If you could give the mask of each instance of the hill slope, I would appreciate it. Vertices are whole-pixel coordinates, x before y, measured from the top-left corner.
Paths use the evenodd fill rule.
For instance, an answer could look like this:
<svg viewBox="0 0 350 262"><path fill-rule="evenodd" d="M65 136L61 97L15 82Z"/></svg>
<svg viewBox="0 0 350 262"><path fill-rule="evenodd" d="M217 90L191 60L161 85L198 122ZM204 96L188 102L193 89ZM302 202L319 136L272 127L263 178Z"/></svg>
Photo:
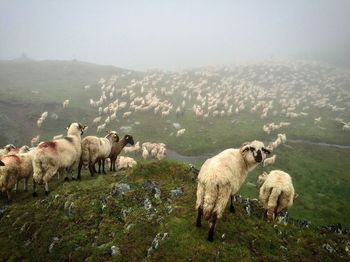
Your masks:
<svg viewBox="0 0 350 262"><path fill-rule="evenodd" d="M68 182L54 181L51 186L52 191L48 197L43 197L43 191L39 191L39 198L32 199L29 192L19 192L10 206L2 207L0 215L0 257L4 260L34 260L38 261L65 260L107 261L111 260L126 261L210 261L217 260L232 261L236 260L251 261L259 260L280 261L305 261L315 260L329 261L349 259L350 236L348 232L334 233L324 228L308 226L306 222L292 220L287 224L269 223L261 219L262 211L256 202L250 200L251 216L246 213L246 204L236 203L237 210L234 215L226 211L216 230L216 240L212 243L206 241L207 229L206 223L199 229L195 227L196 213L194 209L196 186L192 181L192 174L185 165L163 161L139 164L134 170L123 171L110 175L101 175L96 178L89 178L86 173L80 182ZM154 193L160 190L160 196Z"/></svg>

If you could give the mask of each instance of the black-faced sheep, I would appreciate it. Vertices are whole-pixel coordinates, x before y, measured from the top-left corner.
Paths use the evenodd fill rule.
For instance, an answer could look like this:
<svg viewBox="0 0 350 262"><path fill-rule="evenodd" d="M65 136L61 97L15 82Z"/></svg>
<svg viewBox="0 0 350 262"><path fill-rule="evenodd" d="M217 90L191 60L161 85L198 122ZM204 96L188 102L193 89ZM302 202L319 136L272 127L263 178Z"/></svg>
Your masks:
<svg viewBox="0 0 350 262"><path fill-rule="evenodd" d="M240 149L228 149L213 157L205 161L198 176L198 182L196 208L198 212L197 221L197 227L201 227L201 222L202 214L209 223L210 228L208 234L208 240L213 242L214 231L217 219L221 218L228 201L231 195L231 201L230 210L234 213L233 198L234 194L238 191L245 180L248 173L265 160L270 151L266 149L263 143L259 141L254 141L252 142L243 144Z"/></svg>
<svg viewBox="0 0 350 262"><path fill-rule="evenodd" d="M97 161L99 164L99 169L98 173L101 173L101 168L100 161L102 161L102 173L106 173L105 171L104 160L110 155L113 145L119 141L119 137L116 131L107 131L108 134L104 137L89 136L85 137L82 141L82 152L79 164L78 171L78 180L81 176L81 169L83 165L88 166L91 176L93 176L95 172L96 174L95 165Z"/></svg>

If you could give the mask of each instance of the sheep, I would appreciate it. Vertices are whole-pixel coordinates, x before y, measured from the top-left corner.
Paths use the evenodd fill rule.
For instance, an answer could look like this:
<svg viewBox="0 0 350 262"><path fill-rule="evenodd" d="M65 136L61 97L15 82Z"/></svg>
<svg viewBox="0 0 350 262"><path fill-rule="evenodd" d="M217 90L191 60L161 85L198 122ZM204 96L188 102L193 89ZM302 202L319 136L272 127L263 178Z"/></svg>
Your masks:
<svg viewBox="0 0 350 262"><path fill-rule="evenodd" d="M38 145L40 139L40 135L38 135L34 137L31 139L31 146L34 147Z"/></svg>
<svg viewBox="0 0 350 262"><path fill-rule="evenodd" d="M81 136L88 127L78 123L72 123L67 128L67 136L61 139L44 142L39 145L34 151L33 162L33 197L37 197L36 186L38 184L44 184L45 190L45 194L48 195L49 191L48 183L52 176L53 176L59 171L66 168L71 172L71 170L75 164L79 162L81 151ZM68 180L67 176L64 180Z"/></svg>
<svg viewBox="0 0 350 262"><path fill-rule="evenodd" d="M258 177L258 184L261 185L259 193L259 198L262 203L266 213L268 220L274 220L277 214L281 211L289 209L293 204L295 193L292 181L290 175L280 170L272 170L269 174L265 172Z"/></svg>
<svg viewBox="0 0 350 262"><path fill-rule="evenodd" d="M62 103L63 107L63 108L67 108L69 104L70 100L68 99L66 100Z"/></svg>
<svg viewBox="0 0 350 262"><path fill-rule="evenodd" d="M271 153L264 145L262 142L256 140L249 143L245 143L238 149L227 149L215 156L205 161L198 176L198 182L196 208L198 213L196 226L201 228L201 221L202 215L209 222L208 241L213 241L214 231L217 219L221 218L229 198L231 197L230 211L234 213L233 198L234 194L238 191L245 180L248 173L254 169L257 165L265 160L267 155Z"/></svg>
<svg viewBox="0 0 350 262"><path fill-rule="evenodd" d="M110 160L110 171L116 171L116 161L117 157L125 146L128 144L134 145L134 141L132 136L127 134L125 136L116 143L113 144L111 151L108 157Z"/></svg>
<svg viewBox="0 0 350 262"><path fill-rule="evenodd" d="M0 157L1 157L8 154L11 150L16 149L16 148L13 144L9 144L7 145L2 149L0 149Z"/></svg>
<svg viewBox="0 0 350 262"><path fill-rule="evenodd" d="M83 165L88 166L89 171L91 176L94 176L95 171L96 173L95 166L96 162L100 163L99 164L99 169L98 173L101 173L101 166L100 161L102 161L102 173L106 174L105 170L104 161L109 155L111 151L113 144L119 142L119 137L116 131L107 131L107 135L103 138L95 136L88 136L83 139L81 143L82 152L81 155L78 168L78 175L77 177L79 181L81 178L81 170Z"/></svg>
<svg viewBox="0 0 350 262"><path fill-rule="evenodd" d="M16 155L9 155L1 158L0 163L0 189L2 193L7 193L8 202L12 201L11 200L11 191L15 186L17 182L17 178L20 171L20 162L21 162L20 158Z"/></svg>
<svg viewBox="0 0 350 262"><path fill-rule="evenodd" d="M133 158L129 157L127 157L119 156L117 159L117 164L118 170L120 170L124 168L130 168L134 167L137 163Z"/></svg>
<svg viewBox="0 0 350 262"><path fill-rule="evenodd" d="M19 166L19 170L15 187L15 190L17 193L18 185L21 179L24 179L24 190L27 191L28 187L28 181L30 177L33 173L33 167L32 160L33 162L34 151L32 150L33 151L28 151L24 153L20 153L16 155L20 158ZM20 152L23 147L25 147L27 146L23 146L20 150Z"/></svg>
<svg viewBox="0 0 350 262"><path fill-rule="evenodd" d="M179 130L178 130L176 135L177 137L183 135L185 133L186 129L181 129Z"/></svg>
<svg viewBox="0 0 350 262"><path fill-rule="evenodd" d="M142 155L143 159L146 159L144 160L148 159L149 155L149 153L147 149L145 148L147 147L142 147Z"/></svg>
<svg viewBox="0 0 350 262"><path fill-rule="evenodd" d="M273 156L269 158L267 158L263 161L263 165L265 168L265 166L274 164L276 159L276 155Z"/></svg>
<svg viewBox="0 0 350 262"><path fill-rule="evenodd" d="M138 152L142 149L141 148L139 140L134 146L124 147L124 153L133 153Z"/></svg>

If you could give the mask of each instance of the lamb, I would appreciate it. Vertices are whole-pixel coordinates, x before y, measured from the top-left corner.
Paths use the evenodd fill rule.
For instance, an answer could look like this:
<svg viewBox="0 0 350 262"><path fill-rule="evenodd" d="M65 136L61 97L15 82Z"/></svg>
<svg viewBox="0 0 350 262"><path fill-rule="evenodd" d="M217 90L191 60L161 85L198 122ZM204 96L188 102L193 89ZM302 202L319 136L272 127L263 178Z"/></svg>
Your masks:
<svg viewBox="0 0 350 262"><path fill-rule="evenodd" d="M179 130L178 130L176 135L177 137L183 135L185 133L186 129L181 129Z"/></svg>
<svg viewBox="0 0 350 262"><path fill-rule="evenodd" d="M81 136L87 127L79 123L71 123L67 128L67 136L61 139L44 142L39 145L34 151L33 162L33 197L37 197L36 186L38 184L44 184L46 196L49 192L48 183L52 176L53 176L60 170L67 168L67 170L71 172L71 170L76 163L78 163L81 155ZM67 176L64 180L68 180Z"/></svg>
<svg viewBox="0 0 350 262"><path fill-rule="evenodd" d="M269 174L265 172L258 177L258 184L261 185L259 193L259 198L262 203L266 213L268 220L274 220L278 212L289 209L293 204L295 193L292 181L290 175L280 170L272 170Z"/></svg>
<svg viewBox="0 0 350 262"><path fill-rule="evenodd" d="M83 139L81 145L82 150L81 157L79 162L78 171L78 175L77 177L79 181L81 178L81 170L83 165L88 166L91 176L93 176L96 171L95 166L96 162L100 163L99 164L99 169L98 173L101 173L101 163L102 165L102 172L106 175L105 168L105 162L104 160L108 157L111 152L112 146L119 141L119 137L116 131L107 131L107 135L103 138L95 136L88 136Z"/></svg>
<svg viewBox="0 0 350 262"><path fill-rule="evenodd" d="M229 198L231 196L230 212L234 212L233 199L234 194L238 191L245 180L248 173L254 169L257 165L265 160L267 155L271 153L264 145L262 142L256 140L248 143L244 143L239 149L228 149L213 157L205 161L198 176L198 182L196 208L198 212L196 226L201 227L201 221L202 215L209 223L208 240L213 242L214 231L217 220L221 218Z"/></svg>
<svg viewBox="0 0 350 262"><path fill-rule="evenodd" d="M116 143L113 144L111 151L108 157L110 160L110 171L116 171L116 161L117 157L125 146L128 144L134 145L134 141L132 136L127 134L125 136Z"/></svg>
<svg viewBox="0 0 350 262"><path fill-rule="evenodd" d="M129 157L127 157L119 156L117 159L117 164L118 170L120 170L124 168L130 168L134 167L137 163L133 158Z"/></svg>

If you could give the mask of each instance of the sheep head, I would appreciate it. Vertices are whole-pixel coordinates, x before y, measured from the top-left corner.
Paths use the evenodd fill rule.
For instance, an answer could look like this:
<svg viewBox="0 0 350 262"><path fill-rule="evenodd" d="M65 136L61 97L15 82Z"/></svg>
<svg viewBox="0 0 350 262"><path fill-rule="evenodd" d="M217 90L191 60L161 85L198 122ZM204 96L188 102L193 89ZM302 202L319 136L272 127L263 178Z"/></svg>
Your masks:
<svg viewBox="0 0 350 262"><path fill-rule="evenodd" d="M112 131L108 130L110 131L106 131L107 135L106 134L106 138L111 138L113 143L115 143L119 142L119 137L116 131Z"/></svg>
<svg viewBox="0 0 350 262"><path fill-rule="evenodd" d="M71 134L75 134L79 131L80 131L80 135L83 135L84 131L87 130L88 126L83 125L80 123L75 122L70 124L66 127L66 130L68 130L67 134L69 135Z"/></svg>
<svg viewBox="0 0 350 262"><path fill-rule="evenodd" d="M254 164L263 162L266 158L267 156L271 154L271 151L263 145L265 144L260 141L254 140L255 141L243 143L241 147L240 151L243 157L244 157L247 164Z"/></svg>
<svg viewBox="0 0 350 262"><path fill-rule="evenodd" d="M134 141L132 136L127 134L127 135L124 136L124 141L125 139L127 145L128 144L134 145Z"/></svg>

